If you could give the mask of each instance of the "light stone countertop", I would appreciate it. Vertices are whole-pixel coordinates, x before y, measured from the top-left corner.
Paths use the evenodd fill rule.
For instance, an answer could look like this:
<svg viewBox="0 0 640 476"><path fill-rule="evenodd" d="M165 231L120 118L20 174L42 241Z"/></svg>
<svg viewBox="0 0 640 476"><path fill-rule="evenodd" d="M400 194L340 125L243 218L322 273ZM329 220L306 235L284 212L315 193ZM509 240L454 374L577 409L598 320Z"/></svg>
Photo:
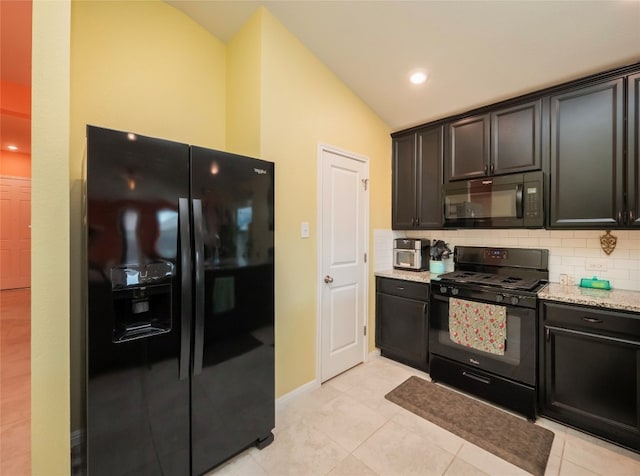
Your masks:
<svg viewBox="0 0 640 476"><path fill-rule="evenodd" d="M610 309L621 310L631 312L640 312L640 292L628 290L606 290L580 287L575 285L563 285L556 283L548 283L538 294L539 299L570 304L577 304ZM432 274L428 271L421 272L393 269L377 271L373 274L382 277L424 283L431 283Z"/></svg>
<svg viewBox="0 0 640 476"><path fill-rule="evenodd" d="M391 270L375 271L375 276L390 278L423 283L430 283L431 279L431 273L428 271L416 271L393 269L389 269Z"/></svg>
<svg viewBox="0 0 640 476"><path fill-rule="evenodd" d="M564 285L556 283L550 283L537 294L539 298L545 300L585 305L604 308L622 310L632 312L640 312L640 292L628 290L607 290L588 288L584 288L574 285Z"/></svg>

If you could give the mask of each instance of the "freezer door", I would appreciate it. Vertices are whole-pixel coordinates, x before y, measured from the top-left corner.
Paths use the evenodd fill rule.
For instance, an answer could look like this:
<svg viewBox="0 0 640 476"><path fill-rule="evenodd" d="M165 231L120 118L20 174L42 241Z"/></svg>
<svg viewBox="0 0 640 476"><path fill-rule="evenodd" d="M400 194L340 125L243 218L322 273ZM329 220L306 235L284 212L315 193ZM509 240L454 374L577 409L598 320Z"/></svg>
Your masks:
<svg viewBox="0 0 640 476"><path fill-rule="evenodd" d="M158 474L183 476L190 473L189 420L189 338L190 313L188 309L183 313L182 281L191 282L191 272L183 269L185 252L190 263L189 234L189 149L187 145L142 136L135 134L87 126L86 218L87 334L87 447L88 475Z"/></svg>
<svg viewBox="0 0 640 476"><path fill-rule="evenodd" d="M193 474L200 474L255 443L269 441L275 423L274 404L274 264L273 163L211 150L191 147L191 171L195 268L195 301L194 356L192 386L192 432Z"/></svg>

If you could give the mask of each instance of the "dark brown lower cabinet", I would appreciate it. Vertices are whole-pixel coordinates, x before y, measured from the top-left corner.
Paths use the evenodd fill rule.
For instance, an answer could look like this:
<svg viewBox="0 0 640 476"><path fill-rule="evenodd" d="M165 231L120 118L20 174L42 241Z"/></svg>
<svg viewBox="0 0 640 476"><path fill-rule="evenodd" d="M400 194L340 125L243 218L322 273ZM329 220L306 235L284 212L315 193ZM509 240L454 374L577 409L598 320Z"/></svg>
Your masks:
<svg viewBox="0 0 640 476"><path fill-rule="evenodd" d="M388 278L376 277L376 345L381 351L381 355L421 370L428 371L428 302L429 288L428 284Z"/></svg>
<svg viewBox="0 0 640 476"><path fill-rule="evenodd" d="M630 313L605 310L597 308L543 302L542 311L540 402L542 415L640 452L640 316Z"/></svg>

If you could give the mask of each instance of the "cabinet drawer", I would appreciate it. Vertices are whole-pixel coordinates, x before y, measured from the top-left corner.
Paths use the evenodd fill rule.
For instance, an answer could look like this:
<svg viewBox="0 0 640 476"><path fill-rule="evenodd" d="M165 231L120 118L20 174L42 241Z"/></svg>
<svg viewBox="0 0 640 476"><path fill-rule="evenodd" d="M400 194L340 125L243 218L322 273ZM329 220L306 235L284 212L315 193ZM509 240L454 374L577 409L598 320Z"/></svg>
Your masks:
<svg viewBox="0 0 640 476"><path fill-rule="evenodd" d="M378 277L376 281L376 292L393 295L410 299L414 299L424 301L428 301L429 286L426 284L407 281L398 279L382 278Z"/></svg>
<svg viewBox="0 0 640 476"><path fill-rule="evenodd" d="M635 340L640 339L640 315L602 309L603 310L573 305L566 305L547 302L543 302L543 318L545 324L554 323L566 327L585 330L596 333L603 333L616 335Z"/></svg>

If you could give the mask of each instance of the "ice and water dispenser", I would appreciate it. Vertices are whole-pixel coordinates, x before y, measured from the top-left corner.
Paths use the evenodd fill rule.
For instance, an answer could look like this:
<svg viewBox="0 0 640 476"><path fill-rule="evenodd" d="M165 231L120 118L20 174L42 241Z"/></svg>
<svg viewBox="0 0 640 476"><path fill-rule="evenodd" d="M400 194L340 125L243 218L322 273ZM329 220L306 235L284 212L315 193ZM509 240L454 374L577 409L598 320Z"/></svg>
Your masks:
<svg viewBox="0 0 640 476"><path fill-rule="evenodd" d="M174 267L171 263L163 262L150 264L118 266L111 268L112 295L114 314L114 322L112 339L114 343L118 343L169 332L172 325L172 278L174 274Z"/></svg>

